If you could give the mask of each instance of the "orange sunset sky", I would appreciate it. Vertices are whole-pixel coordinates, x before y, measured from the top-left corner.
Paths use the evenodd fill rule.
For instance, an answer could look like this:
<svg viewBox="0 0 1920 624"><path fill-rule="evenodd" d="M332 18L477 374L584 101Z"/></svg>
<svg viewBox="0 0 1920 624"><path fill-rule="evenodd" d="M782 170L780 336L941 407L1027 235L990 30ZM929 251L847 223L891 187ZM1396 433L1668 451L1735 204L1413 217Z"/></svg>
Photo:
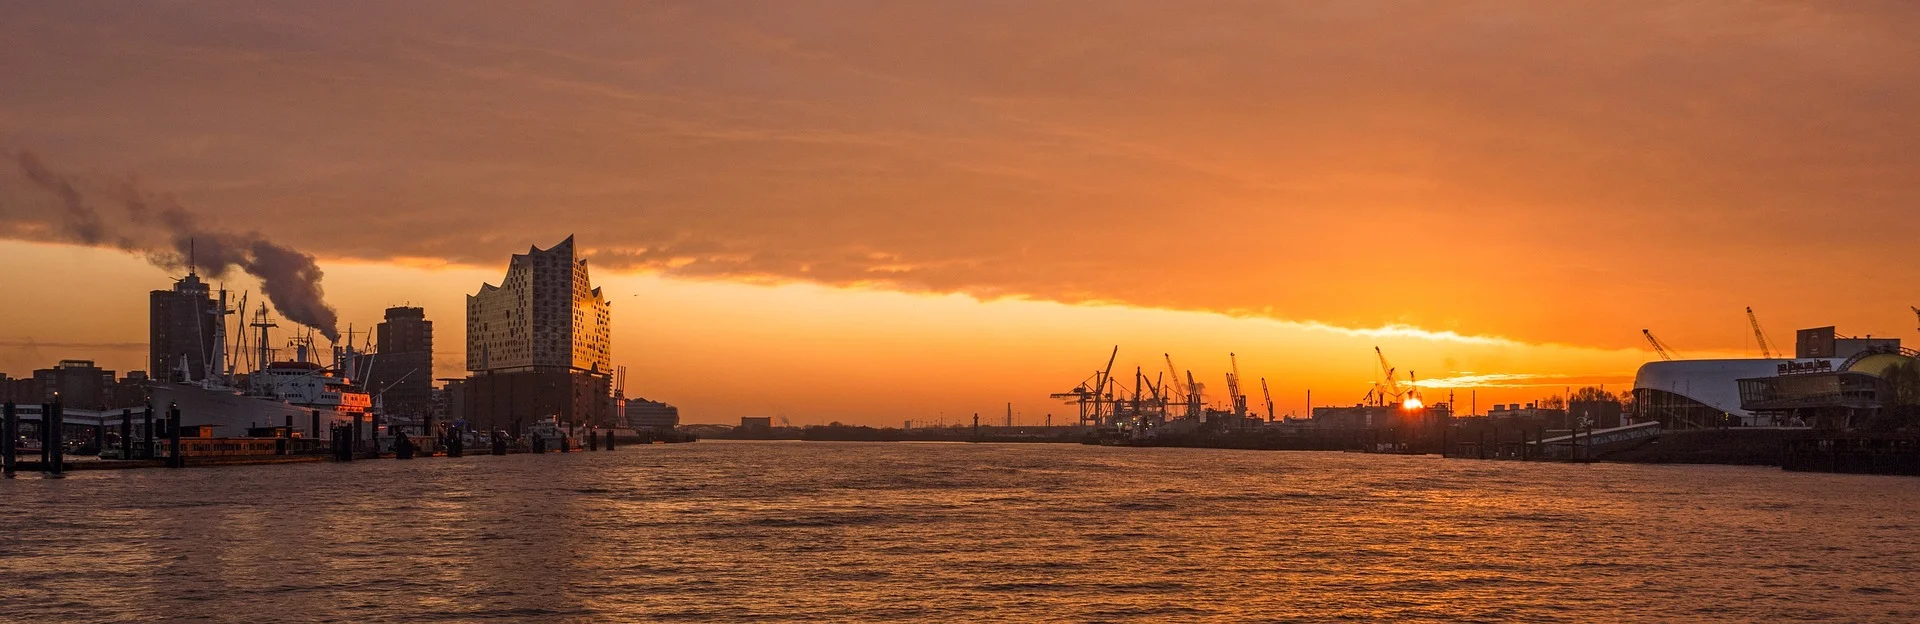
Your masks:
<svg viewBox="0 0 1920 624"><path fill-rule="evenodd" d="M1281 414L1359 401L1377 375L1373 346L1422 378L1429 403L1476 390L1480 409L1600 382L1623 390L1650 354L1638 333L1648 327L1686 357L1755 356L1744 307L1753 306L1776 344L1811 326L1914 340L1920 184L1920 7L1898 2L862 2L672 3L368 2L0 2L0 371L20 377L62 358L92 358L117 371L144 367L147 293L178 273L149 264L151 230L126 209L130 198L181 208L207 227L258 234L316 257L341 327L369 328L388 304L421 304L436 325L438 375L461 374L464 296L501 277L509 255L575 235L614 307L614 361L629 368L628 393L678 404L686 422L735 422L743 414L881 424L1000 414L1008 401L1027 423L1072 410L1045 395L1072 388L1120 345L1119 369L1160 373L1165 351L1221 394L1230 351L1248 379L1267 378ZM112 235L89 244L67 198L28 174L27 159L62 177ZM236 272L229 289L259 288Z"/></svg>

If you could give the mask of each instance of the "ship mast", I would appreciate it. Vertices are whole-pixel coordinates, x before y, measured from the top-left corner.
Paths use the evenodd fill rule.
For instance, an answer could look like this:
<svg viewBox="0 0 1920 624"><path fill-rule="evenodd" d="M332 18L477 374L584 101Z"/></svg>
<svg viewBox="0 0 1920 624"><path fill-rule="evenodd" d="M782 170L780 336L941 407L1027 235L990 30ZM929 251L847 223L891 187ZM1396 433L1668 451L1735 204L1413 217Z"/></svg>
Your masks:
<svg viewBox="0 0 1920 624"><path fill-rule="evenodd" d="M263 374L270 361L269 344L269 328L278 326L270 321L267 315L266 305L263 301L260 306L255 321L251 325L259 330L257 346L258 352L258 359L255 370L255 374ZM258 379L264 380L264 376Z"/></svg>

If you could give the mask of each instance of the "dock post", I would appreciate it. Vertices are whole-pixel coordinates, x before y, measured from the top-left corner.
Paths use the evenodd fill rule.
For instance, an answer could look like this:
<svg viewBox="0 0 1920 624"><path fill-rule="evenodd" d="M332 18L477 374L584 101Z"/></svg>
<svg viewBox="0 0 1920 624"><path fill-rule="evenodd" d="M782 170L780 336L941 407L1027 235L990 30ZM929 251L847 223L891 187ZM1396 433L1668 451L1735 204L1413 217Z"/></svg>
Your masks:
<svg viewBox="0 0 1920 624"><path fill-rule="evenodd" d="M608 430L606 433L605 449L609 451L614 450L615 440L615 436L614 431Z"/></svg>
<svg viewBox="0 0 1920 624"><path fill-rule="evenodd" d="M51 421L48 431L50 443L48 447L49 458L48 471L54 476L60 476L64 471L64 431L63 406L57 398L51 405L51 414L43 413L43 425Z"/></svg>
<svg viewBox="0 0 1920 624"><path fill-rule="evenodd" d="M50 459L49 453L51 448L48 425L50 420L51 403L43 402L40 406L38 425L36 430L36 434L39 445L39 454L38 459L42 471L45 471Z"/></svg>
<svg viewBox="0 0 1920 624"><path fill-rule="evenodd" d="M361 435L363 427L363 422L365 417L364 413L356 413L354 416L350 438L350 453L358 453L360 450Z"/></svg>
<svg viewBox="0 0 1920 624"><path fill-rule="evenodd" d="M319 410L315 409L310 411L311 423L311 435L316 439L321 435Z"/></svg>
<svg viewBox="0 0 1920 624"><path fill-rule="evenodd" d="M4 440L0 440L0 472L7 478L14 478L16 470L16 458L18 431L18 422L16 412L16 405L8 400L0 410L0 436L4 436Z"/></svg>
<svg viewBox="0 0 1920 624"><path fill-rule="evenodd" d="M132 447L132 414L130 409L123 409L120 433L121 459L126 460L133 459Z"/></svg>
<svg viewBox="0 0 1920 624"><path fill-rule="evenodd" d="M599 451L599 437L597 431L590 426L586 431L588 441L587 450L590 451Z"/></svg>
<svg viewBox="0 0 1920 624"><path fill-rule="evenodd" d="M150 401L143 409L143 433L141 437L142 452L138 455L143 459L150 460L155 459L155 445L154 410Z"/></svg>
<svg viewBox="0 0 1920 624"><path fill-rule="evenodd" d="M182 438L181 414L177 404L170 405L166 428L170 442L168 466L174 468L184 468L185 459L182 453Z"/></svg>
<svg viewBox="0 0 1920 624"><path fill-rule="evenodd" d="M105 439L105 434L106 430L104 422L104 417L100 422L94 426L94 442L95 454L98 455L105 452L106 448Z"/></svg>

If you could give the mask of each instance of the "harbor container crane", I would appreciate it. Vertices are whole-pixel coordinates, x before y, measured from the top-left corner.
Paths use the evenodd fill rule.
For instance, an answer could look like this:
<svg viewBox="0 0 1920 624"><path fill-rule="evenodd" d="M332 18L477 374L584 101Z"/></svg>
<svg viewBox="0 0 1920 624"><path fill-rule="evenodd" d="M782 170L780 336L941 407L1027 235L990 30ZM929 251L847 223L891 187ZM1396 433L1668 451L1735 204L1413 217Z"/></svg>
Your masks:
<svg viewBox="0 0 1920 624"><path fill-rule="evenodd" d="M1677 353L1673 352L1668 346L1657 338L1647 329L1643 329L1643 335L1647 341L1656 353L1662 360L1667 361L1674 360Z"/></svg>
<svg viewBox="0 0 1920 624"><path fill-rule="evenodd" d="M1772 359L1775 357L1770 344L1758 320L1756 315L1751 307L1746 307L1746 313L1748 318L1757 343L1764 359Z"/></svg>

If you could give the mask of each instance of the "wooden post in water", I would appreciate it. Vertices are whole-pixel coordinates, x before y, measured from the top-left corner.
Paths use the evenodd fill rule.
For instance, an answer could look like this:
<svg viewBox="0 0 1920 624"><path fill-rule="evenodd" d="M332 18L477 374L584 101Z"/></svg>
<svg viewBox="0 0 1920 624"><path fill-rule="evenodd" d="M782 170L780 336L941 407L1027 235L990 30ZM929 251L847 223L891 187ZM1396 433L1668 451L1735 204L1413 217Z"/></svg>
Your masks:
<svg viewBox="0 0 1920 624"><path fill-rule="evenodd" d="M609 451L614 450L615 442L615 434L613 430L606 431L605 449Z"/></svg>
<svg viewBox="0 0 1920 624"><path fill-rule="evenodd" d="M185 464L185 458L182 452L182 440L181 411L175 403L169 410L167 428L170 445L168 466L174 468L183 468Z"/></svg>
<svg viewBox="0 0 1920 624"><path fill-rule="evenodd" d="M64 431L63 404L57 399L50 405L51 413L43 413L43 424L51 423L48 432L50 443L48 450L49 463L47 467L49 473L54 476L61 476L64 471Z"/></svg>
<svg viewBox="0 0 1920 624"><path fill-rule="evenodd" d="M143 409L143 420L142 451L139 456L149 461L155 458L155 444L154 411L150 402Z"/></svg>
<svg viewBox="0 0 1920 624"><path fill-rule="evenodd" d="M42 471L45 471L50 460L51 441L49 435L49 428L51 409L51 403L43 402L40 406L40 416L36 433L39 444L39 461Z"/></svg>
<svg viewBox="0 0 1920 624"><path fill-rule="evenodd" d="M0 440L0 472L7 478L14 478L16 470L16 460L18 429L18 423L15 404L9 400L0 409L0 436L4 436L4 440Z"/></svg>
<svg viewBox="0 0 1920 624"><path fill-rule="evenodd" d="M130 409L123 409L120 433L121 459L126 460L133 459L132 432L132 415Z"/></svg>
<svg viewBox="0 0 1920 624"><path fill-rule="evenodd" d="M587 439L588 443L587 448L588 451L599 451L599 438L598 433L594 428L590 427L586 431Z"/></svg>

